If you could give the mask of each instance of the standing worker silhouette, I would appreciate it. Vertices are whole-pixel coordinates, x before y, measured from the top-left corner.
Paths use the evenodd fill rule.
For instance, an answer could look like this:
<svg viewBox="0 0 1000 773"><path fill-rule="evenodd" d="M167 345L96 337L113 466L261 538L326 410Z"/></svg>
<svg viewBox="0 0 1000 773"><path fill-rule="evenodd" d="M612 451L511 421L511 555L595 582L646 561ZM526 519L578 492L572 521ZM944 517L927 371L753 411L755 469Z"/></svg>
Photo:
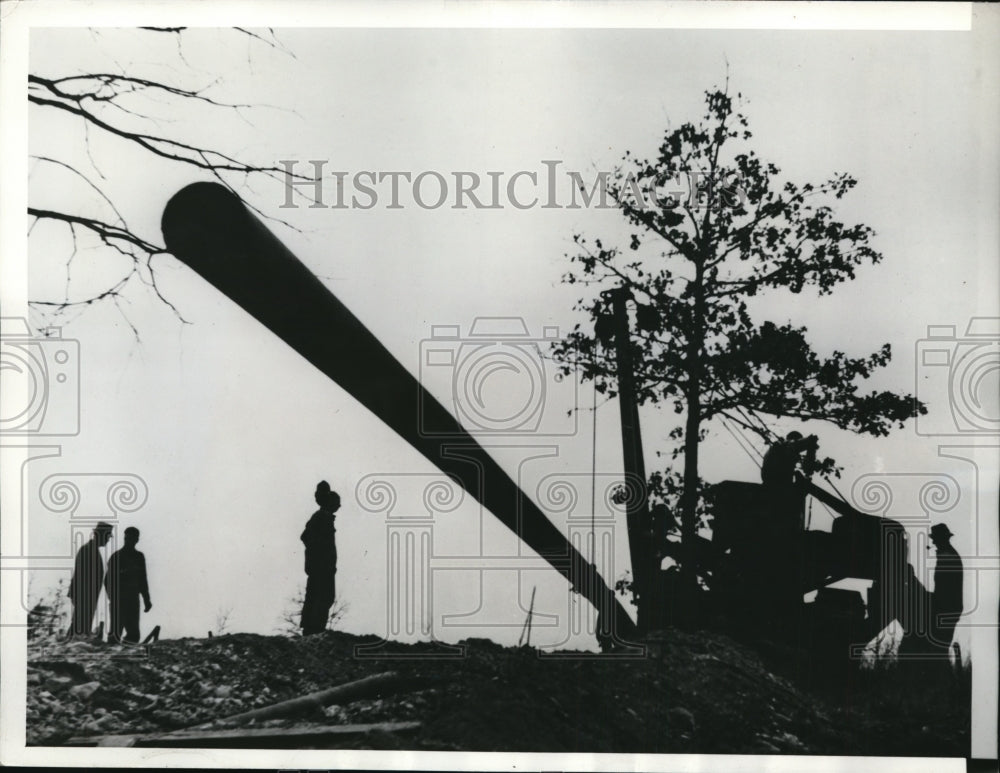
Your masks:
<svg viewBox="0 0 1000 773"><path fill-rule="evenodd" d="M110 556L105 584L110 604L110 619L109 642L121 642L123 628L125 633L124 642L139 643L139 603L140 595L144 602L144 610L148 613L152 607L150 599L144 555L135 548L140 536L139 530L134 527L127 527L124 532L124 546Z"/></svg>
<svg viewBox="0 0 1000 773"><path fill-rule="evenodd" d="M94 528L92 538L80 548L76 555L73 574L71 580L68 593L73 605L73 617L69 634L74 637L91 636L93 620L104 577L104 566L100 551L109 542L114 528L106 522L99 522Z"/></svg>
<svg viewBox="0 0 1000 773"><path fill-rule="evenodd" d="M956 550L950 543L950 539L953 535L944 523L938 523L931 528L930 535L936 550L936 564L934 574L934 589L931 598L931 621L932 645L935 650L947 653L959 618L963 609L963 564Z"/></svg>
<svg viewBox="0 0 1000 773"><path fill-rule="evenodd" d="M305 546L305 569L307 576L306 593L302 611L301 626L304 635L321 633L326 629L330 611L335 599L335 580L337 556L335 537L335 515L341 504L340 496L332 490L326 481L320 481L315 492L315 500L320 509L312 515L301 535L301 539Z"/></svg>

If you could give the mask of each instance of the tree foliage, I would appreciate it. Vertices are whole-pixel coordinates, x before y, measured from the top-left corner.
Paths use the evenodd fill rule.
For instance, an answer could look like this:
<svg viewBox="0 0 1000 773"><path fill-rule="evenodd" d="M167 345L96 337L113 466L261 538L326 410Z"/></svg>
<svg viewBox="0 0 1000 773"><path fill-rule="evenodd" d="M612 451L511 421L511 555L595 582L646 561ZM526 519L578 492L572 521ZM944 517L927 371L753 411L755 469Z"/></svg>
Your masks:
<svg viewBox="0 0 1000 773"><path fill-rule="evenodd" d="M864 389L864 381L889 362L892 350L888 342L871 354L853 357L839 350L824 356L811 347L804 327L752 319L748 301L759 294L779 292L829 295L842 283L855 279L860 269L882 262L882 256L872 245L873 230L867 225L841 222L833 207L857 184L854 178L842 172L819 184L782 182L778 166L763 160L747 145L752 136L748 120L725 89L706 92L705 111L697 123L687 122L665 134L654 159L639 158L628 152L607 186L629 228L629 244L623 248L577 234L571 268L563 282L587 287L576 306L590 321L577 326L553 352L567 374L576 369L603 394L615 395L617 378L609 290L624 286L631 295L635 326L631 340L638 402L668 404L684 419L671 433L673 457L684 456L683 477L669 471L650 482L680 514L685 544L693 551L699 511L698 445L710 420L723 416L770 440L765 417L825 421L852 432L883 435L924 409L911 395ZM820 472L837 472L833 459L823 459ZM687 572L688 587L694 586L693 572Z"/></svg>

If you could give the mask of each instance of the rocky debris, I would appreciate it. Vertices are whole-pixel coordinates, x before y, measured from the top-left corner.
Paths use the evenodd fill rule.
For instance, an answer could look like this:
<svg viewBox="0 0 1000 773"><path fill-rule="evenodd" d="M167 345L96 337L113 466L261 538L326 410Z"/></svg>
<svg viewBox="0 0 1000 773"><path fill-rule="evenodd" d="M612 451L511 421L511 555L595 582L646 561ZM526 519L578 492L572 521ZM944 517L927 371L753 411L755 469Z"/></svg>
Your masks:
<svg viewBox="0 0 1000 773"><path fill-rule="evenodd" d="M73 697L83 701L89 700L101 687L100 682L94 681L75 686L69 689L69 694Z"/></svg>
<svg viewBox="0 0 1000 773"><path fill-rule="evenodd" d="M51 661L40 660L32 662L32 668L69 678L76 683L81 683L91 681L86 669L83 664L76 662L63 660Z"/></svg>
<svg viewBox="0 0 1000 773"><path fill-rule="evenodd" d="M74 684L72 679L68 677L58 676L50 676L40 680L45 689L51 692L58 693L66 690Z"/></svg>
<svg viewBox="0 0 1000 773"><path fill-rule="evenodd" d="M777 735L770 735L762 733L757 735L757 740L761 750L770 753L797 754L809 753L807 747L792 733L784 732Z"/></svg>
<svg viewBox="0 0 1000 773"><path fill-rule="evenodd" d="M696 726L694 715L689 711L682 707L674 707L668 710L668 715L672 725L678 728L681 732L694 733Z"/></svg>
<svg viewBox="0 0 1000 773"><path fill-rule="evenodd" d="M485 640L468 640L460 657L442 657L434 645L397 646L392 653L411 657L357 657L357 646L377 644L378 639L333 632L306 638L229 634L206 639L162 640L146 648L99 645L91 642L28 644L27 740L32 745L62 745L75 736L149 735L192 728L393 670L406 681L406 689L359 696L338 705L318 706L300 717L257 720L244 728L282 730L304 721L331 727L420 722L420 732L408 736L352 735L349 741L321 733L302 743L360 748L577 752L852 754L908 754L964 756L968 749L968 702L958 695L948 705L948 723L940 722L941 698L921 704L909 694L883 710L854 690L846 707L801 691L791 681L770 671L753 651L720 634L661 631L645 657L603 657L588 653L545 654L529 648L505 648Z"/></svg>

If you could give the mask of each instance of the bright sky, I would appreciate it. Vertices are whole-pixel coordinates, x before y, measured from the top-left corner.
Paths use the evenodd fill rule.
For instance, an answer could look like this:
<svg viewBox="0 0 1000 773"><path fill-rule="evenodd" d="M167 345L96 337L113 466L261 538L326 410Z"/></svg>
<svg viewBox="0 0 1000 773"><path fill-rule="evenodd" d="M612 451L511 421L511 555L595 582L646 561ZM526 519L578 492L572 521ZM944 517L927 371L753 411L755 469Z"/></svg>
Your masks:
<svg viewBox="0 0 1000 773"><path fill-rule="evenodd" d="M627 150L649 155L664 131L701 114L703 92L725 81L744 96L758 154L778 164L789 180L816 182L844 170L861 181L837 210L844 220L872 225L885 260L827 298L770 295L754 305L756 318L807 325L817 350L863 356L889 341L895 357L872 386L919 393L930 405L923 436L912 423L885 439L850 436L824 425L808 426L846 470L836 487L860 506L873 481L893 491L886 515L909 519L919 575L929 578L934 563L921 535L932 522L948 523L960 553L975 556L995 543L996 449L971 453L968 429L948 406L952 371L921 364L928 325L955 325L955 336L936 348L964 355L978 345L964 335L971 316L998 316L998 55L983 32L815 32L667 30L277 30L278 50L226 30L188 31L180 37L133 30L43 29L31 35L31 71L46 75L118 70L206 91L217 100L254 105L237 113L216 108L178 109L136 98L133 107L159 115L161 131L267 165L283 160L327 160L327 171L474 172L545 172L544 159L588 175L611 168ZM387 633L387 518L363 509L355 488L373 474L398 489L397 514L421 515L423 485L435 479L433 467L340 389L183 265L167 255L155 260L161 291L191 324L182 324L165 305L137 284L116 307L106 302L66 316L62 336L80 341L80 429L77 436L54 439L62 454L30 462L25 493L32 555L70 556L68 515L43 504L39 492L50 475L73 477L84 493L76 516L109 516L105 479L88 473L138 475L149 489L147 502L118 521L140 527L154 606L142 626L162 625L164 636L204 635L228 609L230 630L272 633L304 578L299 533L314 508L312 490L321 478L340 491L338 593L348 609L340 625L352 633ZM442 402L450 399L454 369L421 370L434 325L459 325L464 336L477 317L521 317L532 335L579 321L570 308L581 290L560 284L575 232L625 246L628 240L615 212L580 209L427 210L414 206L404 185L403 209L282 209L282 186L258 179L244 195L265 213L289 220L299 231L272 222L273 230ZM448 557L518 554L513 536L469 500L433 519L434 635L448 642L475 635L515 644L536 586L534 643L589 647L590 637L572 635L567 585L548 569L487 570ZM577 507L551 516L559 526L589 522L592 430L599 487L621 474L618 408L614 402L581 413L575 429L565 413L592 400L590 388L551 383L542 419L562 435L495 438L497 459L537 502L539 486L557 474L577 488ZM158 242L162 207L179 187L204 177L91 132L88 151L79 121L37 110L30 114L30 153L61 158L96 177L135 230ZM60 299L72 244L65 229L46 224L29 241L31 297ZM722 426L713 425L702 455L704 479L757 480L757 468ZM31 165L30 194L35 206L99 207L85 186L43 165ZM72 263L72 294L113 282L122 260L82 244ZM662 464L675 414L650 408L642 412L647 468ZM979 415L997 417L996 335L970 400L984 401ZM967 577L966 606L996 610L994 573L982 585ZM605 509L619 535L612 582L627 569L623 514ZM503 401L524 384L500 376L484 399ZM35 594L68 573L62 569L36 573ZM817 506L813 525L828 529L830 517ZM926 496L938 484L945 500Z"/></svg>

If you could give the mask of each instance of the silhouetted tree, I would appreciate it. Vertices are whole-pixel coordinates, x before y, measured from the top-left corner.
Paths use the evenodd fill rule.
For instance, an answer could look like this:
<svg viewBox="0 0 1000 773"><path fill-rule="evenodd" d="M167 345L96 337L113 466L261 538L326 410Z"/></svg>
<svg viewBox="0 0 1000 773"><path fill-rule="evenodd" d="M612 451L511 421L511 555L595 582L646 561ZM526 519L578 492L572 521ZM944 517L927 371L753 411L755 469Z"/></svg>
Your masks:
<svg viewBox="0 0 1000 773"><path fill-rule="evenodd" d="M630 241L625 250L575 234L576 253L563 282L586 285L587 293L575 306L588 315L593 327L578 325L553 351L567 375L576 369L604 395L616 393L616 370L608 290L623 286L631 293L634 332L631 343L635 365L638 402L668 402L685 420L671 431L672 457L684 456L680 480L669 473L653 481L656 494L680 512L682 589L689 602L697 586L693 556L698 526L699 446L709 421L721 415L763 436L768 431L757 415L825 421L852 432L883 435L924 409L912 396L885 391L861 392L862 382L891 359L889 343L868 356L852 357L839 350L825 357L812 350L803 327L751 319L747 299L768 292L829 294L841 283L855 278L858 268L883 260L870 243L873 232L867 225L848 225L837 219L831 205L855 187L856 179L843 172L820 184L778 182L779 169L746 147L752 134L727 89L706 92L706 111L697 123L685 123L665 135L653 160L640 159L627 152L620 167L606 178L607 190L630 227ZM837 472L833 459L820 459L820 473Z"/></svg>
<svg viewBox="0 0 1000 773"><path fill-rule="evenodd" d="M305 586L299 586L295 594L281 614L275 631L280 634L293 637L302 635L301 622L302 609L305 602ZM348 610L348 606L338 599L331 609L326 628L328 630L335 630L337 623Z"/></svg>
<svg viewBox="0 0 1000 773"><path fill-rule="evenodd" d="M29 581L28 596L29 611L27 618L29 630L29 638L46 637L55 637L64 633L69 623L67 597L66 579L60 577L56 585L46 588L40 596L36 596L33 591L35 586L35 579L33 575Z"/></svg>
<svg viewBox="0 0 1000 773"><path fill-rule="evenodd" d="M215 617L215 624L213 630L213 635L225 635L229 630L229 621L233 612L233 605L220 606L216 608Z"/></svg>

